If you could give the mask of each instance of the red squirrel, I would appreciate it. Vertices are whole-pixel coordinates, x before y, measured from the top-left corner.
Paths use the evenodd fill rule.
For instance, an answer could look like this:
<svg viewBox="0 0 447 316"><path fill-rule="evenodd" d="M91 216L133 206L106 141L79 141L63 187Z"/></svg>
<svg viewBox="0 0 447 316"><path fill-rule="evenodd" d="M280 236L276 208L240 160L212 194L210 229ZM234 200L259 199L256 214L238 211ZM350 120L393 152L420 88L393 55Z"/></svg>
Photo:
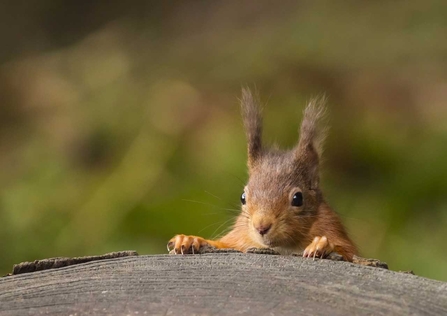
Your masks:
<svg viewBox="0 0 447 316"><path fill-rule="evenodd" d="M349 237L338 216L325 201L319 185L319 165L324 134L317 124L325 114L325 98L312 99L304 111L298 144L292 149L287 151L264 147L262 143L262 118L258 98L254 96L249 89L243 89L241 101L242 114L248 145L248 164L249 178L241 197L242 209L231 231L218 240L208 240L198 236L176 235L168 242L168 250L175 254L196 253L204 244L219 248L230 248L245 252L251 248L271 248L282 254L289 254L303 251L303 257L323 258L334 251L342 255L345 260L351 261L357 253L356 247Z"/></svg>

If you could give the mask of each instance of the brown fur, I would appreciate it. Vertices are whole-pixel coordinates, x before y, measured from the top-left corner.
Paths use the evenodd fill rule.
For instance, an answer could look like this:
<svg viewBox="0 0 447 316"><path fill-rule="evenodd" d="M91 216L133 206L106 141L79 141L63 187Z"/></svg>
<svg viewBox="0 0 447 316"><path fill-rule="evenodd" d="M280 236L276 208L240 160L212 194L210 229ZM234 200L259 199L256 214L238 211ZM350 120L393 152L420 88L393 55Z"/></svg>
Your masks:
<svg viewBox="0 0 447 316"><path fill-rule="evenodd" d="M296 147L288 151L283 151L276 149L267 149L262 146L262 125L261 112L257 100L248 89L243 89L241 103L242 113L248 144L248 158L249 180L244 190L246 197L246 204L242 206L242 211L230 232L217 241L205 240L197 236L184 237L198 241L199 246L207 243L219 248L233 248L243 251L253 247L268 247L273 248L281 253L290 253L302 250L312 243L314 237L326 236L333 249L352 262L352 256L358 252L348 236L338 216L325 202L319 186L319 165L322 149L324 134L318 125L325 113L325 98L318 98L311 100L305 110L300 132L300 137ZM184 239L174 237L171 241L175 247L188 248L193 241L189 242ZM301 192L303 196L303 206L291 206L292 197L296 192ZM267 233L262 235L260 231L268 229Z"/></svg>

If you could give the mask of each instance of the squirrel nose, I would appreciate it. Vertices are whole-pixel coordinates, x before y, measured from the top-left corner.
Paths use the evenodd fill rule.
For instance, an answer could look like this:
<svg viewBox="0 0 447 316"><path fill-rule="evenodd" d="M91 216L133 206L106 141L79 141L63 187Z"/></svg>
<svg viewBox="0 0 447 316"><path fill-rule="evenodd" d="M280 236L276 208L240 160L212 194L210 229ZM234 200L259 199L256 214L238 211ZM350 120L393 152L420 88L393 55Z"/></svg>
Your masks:
<svg viewBox="0 0 447 316"><path fill-rule="evenodd" d="M270 229L272 225L271 224L267 224L265 225L261 225L258 227L256 227L256 229L259 233L259 234L263 236L263 235L267 234Z"/></svg>

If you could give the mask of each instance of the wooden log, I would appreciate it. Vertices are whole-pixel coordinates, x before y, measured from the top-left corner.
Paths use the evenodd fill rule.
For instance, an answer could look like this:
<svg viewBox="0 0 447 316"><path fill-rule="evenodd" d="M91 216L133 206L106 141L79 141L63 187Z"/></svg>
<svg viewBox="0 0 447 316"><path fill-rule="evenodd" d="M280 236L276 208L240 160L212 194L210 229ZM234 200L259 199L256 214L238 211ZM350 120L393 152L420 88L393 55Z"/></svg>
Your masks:
<svg viewBox="0 0 447 316"><path fill-rule="evenodd" d="M0 278L0 315L83 315L87 314L110 315L224 315L246 314L253 315L418 315L447 315L447 283L428 279L414 275L338 261L304 259L300 257L262 254L245 254L228 252L196 255L155 255L123 257L90 262L53 269L15 275Z"/></svg>

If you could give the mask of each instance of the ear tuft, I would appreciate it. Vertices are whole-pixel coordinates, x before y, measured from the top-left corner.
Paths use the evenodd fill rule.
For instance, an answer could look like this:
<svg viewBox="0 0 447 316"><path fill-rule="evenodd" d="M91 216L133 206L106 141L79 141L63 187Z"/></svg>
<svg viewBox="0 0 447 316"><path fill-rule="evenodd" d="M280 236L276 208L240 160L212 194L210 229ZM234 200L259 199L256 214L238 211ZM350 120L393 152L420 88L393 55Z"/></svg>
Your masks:
<svg viewBox="0 0 447 316"><path fill-rule="evenodd" d="M241 106L242 114L248 145L248 165L250 169L260 157L262 152L262 121L261 110L259 104L259 98L256 92L254 97L252 93L249 88L243 88L242 91Z"/></svg>
<svg viewBox="0 0 447 316"><path fill-rule="evenodd" d="M319 163L323 149L323 144L326 134L327 128L320 128L319 124L325 116L326 110L326 97L323 96L311 99L304 111L304 114L300 130L300 137L297 148L295 149L296 157L300 164L304 164L308 171L310 188L314 189L318 187L319 183Z"/></svg>
<svg viewBox="0 0 447 316"><path fill-rule="evenodd" d="M300 133L299 148L304 148L310 145L314 147L320 157L323 149L323 143L326 136L327 128L323 128L319 127L319 123L325 118L326 114L326 98L325 95L311 99L304 111L303 119L301 124Z"/></svg>

